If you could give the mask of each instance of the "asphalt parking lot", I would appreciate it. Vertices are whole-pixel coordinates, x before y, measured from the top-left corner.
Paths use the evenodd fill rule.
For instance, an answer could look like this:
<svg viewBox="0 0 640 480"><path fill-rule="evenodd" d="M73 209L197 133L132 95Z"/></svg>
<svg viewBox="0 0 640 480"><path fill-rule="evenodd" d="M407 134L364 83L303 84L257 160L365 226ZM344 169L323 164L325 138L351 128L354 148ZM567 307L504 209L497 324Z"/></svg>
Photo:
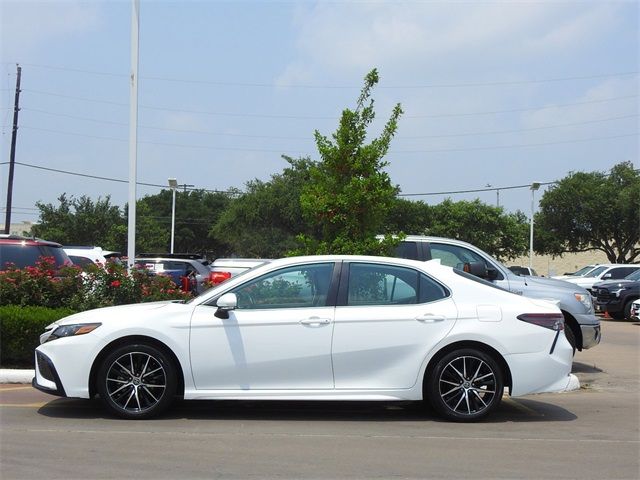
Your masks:
<svg viewBox="0 0 640 480"><path fill-rule="evenodd" d="M286 402L182 402L163 418L147 421L126 421L107 417L97 401L52 398L25 385L0 385L0 473L3 479L48 478L239 478L420 478L635 479L640 478L640 340L640 323L603 320L603 341L598 347L575 355L574 370L581 383L581 390L559 394L545 394L512 399L506 396L498 412L483 422L472 424L446 423L417 404Z"/></svg>

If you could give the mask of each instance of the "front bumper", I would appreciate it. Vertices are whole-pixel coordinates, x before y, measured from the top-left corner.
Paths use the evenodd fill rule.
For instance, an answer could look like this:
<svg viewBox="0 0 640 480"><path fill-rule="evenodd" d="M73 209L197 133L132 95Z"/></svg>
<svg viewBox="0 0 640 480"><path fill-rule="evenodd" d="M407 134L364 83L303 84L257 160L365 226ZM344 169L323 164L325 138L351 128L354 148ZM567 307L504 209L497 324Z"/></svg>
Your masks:
<svg viewBox="0 0 640 480"><path fill-rule="evenodd" d="M582 349L588 349L595 346L599 344L601 339L601 330L600 325L580 325L581 332L582 336Z"/></svg>
<svg viewBox="0 0 640 480"><path fill-rule="evenodd" d="M597 313L603 313L607 312L612 313L622 312L624 307L624 303L619 300L621 299L612 299L606 302L600 302L596 301L594 304L594 308Z"/></svg>
<svg viewBox="0 0 640 480"><path fill-rule="evenodd" d="M65 397L67 396L57 371L51 359L41 352L36 350L35 357L35 376L32 381L32 386L37 389L45 393Z"/></svg>

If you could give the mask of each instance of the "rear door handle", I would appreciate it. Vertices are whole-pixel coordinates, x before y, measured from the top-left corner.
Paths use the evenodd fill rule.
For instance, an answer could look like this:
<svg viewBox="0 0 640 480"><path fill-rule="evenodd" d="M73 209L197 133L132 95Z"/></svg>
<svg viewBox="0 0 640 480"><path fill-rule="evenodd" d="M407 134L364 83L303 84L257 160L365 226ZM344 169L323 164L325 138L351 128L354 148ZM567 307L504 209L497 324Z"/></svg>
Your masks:
<svg viewBox="0 0 640 480"><path fill-rule="evenodd" d="M446 320L446 317L441 315L427 314L426 314L416 317L416 320L423 323L432 323L444 321Z"/></svg>
<svg viewBox="0 0 640 480"><path fill-rule="evenodd" d="M328 318L312 317L308 317L310 318L303 319L298 322L303 325L308 325L317 326L329 324L331 320Z"/></svg>

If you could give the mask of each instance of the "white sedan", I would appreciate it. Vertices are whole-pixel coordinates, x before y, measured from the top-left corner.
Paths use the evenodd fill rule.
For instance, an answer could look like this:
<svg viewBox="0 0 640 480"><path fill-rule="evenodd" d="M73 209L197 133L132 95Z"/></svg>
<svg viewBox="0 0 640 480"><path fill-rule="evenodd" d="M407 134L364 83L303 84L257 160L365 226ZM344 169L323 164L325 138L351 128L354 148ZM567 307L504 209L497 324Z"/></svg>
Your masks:
<svg viewBox="0 0 640 480"><path fill-rule="evenodd" d="M186 303L164 302L105 308L72 315L48 326L36 351L36 374L32 385L43 391L61 396L90 398L97 394L112 413L125 418L148 418L165 410L177 396L186 399L357 400L427 400L438 413L451 420L466 421L481 419L499 405L506 386L511 396L564 390L569 385L573 351L562 331L565 323L561 312L553 303L521 297L435 261L423 262L391 258L336 255L288 258L273 261L231 279Z"/></svg>

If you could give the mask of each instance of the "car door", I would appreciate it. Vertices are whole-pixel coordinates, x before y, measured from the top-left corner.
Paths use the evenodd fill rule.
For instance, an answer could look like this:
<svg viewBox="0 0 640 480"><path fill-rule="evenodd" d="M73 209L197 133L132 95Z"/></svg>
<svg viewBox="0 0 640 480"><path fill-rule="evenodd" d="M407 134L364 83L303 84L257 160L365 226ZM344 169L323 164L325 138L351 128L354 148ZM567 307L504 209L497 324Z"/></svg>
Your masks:
<svg viewBox="0 0 640 480"><path fill-rule="evenodd" d="M191 324L190 346L191 366L196 388L209 390L224 389L330 389L334 386L330 352L335 308L328 299L335 264L331 261L286 267L245 282L229 291L237 295L238 307L230 312L228 320L215 317L216 306L201 305L194 309Z"/></svg>
<svg viewBox="0 0 640 480"><path fill-rule="evenodd" d="M340 284L340 291L336 311L332 353L336 389L395 389L410 388L417 381L422 362L430 350L448 334L457 319L457 310L448 289L440 283L415 269L394 265L364 262L345 263Z"/></svg>

